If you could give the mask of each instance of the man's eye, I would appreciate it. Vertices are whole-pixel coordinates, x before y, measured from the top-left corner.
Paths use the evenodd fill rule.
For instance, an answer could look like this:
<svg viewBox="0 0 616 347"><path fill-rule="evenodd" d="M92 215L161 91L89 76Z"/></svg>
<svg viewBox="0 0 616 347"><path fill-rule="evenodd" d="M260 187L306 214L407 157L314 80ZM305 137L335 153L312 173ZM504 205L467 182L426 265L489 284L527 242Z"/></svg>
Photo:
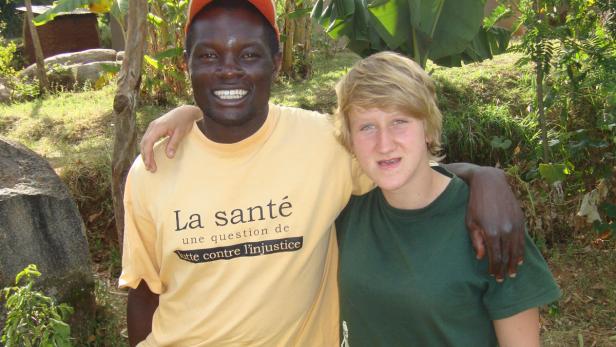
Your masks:
<svg viewBox="0 0 616 347"><path fill-rule="evenodd" d="M397 119L393 121L393 124L394 126L398 125L402 125L408 123L408 120L404 119Z"/></svg>
<svg viewBox="0 0 616 347"><path fill-rule="evenodd" d="M254 52L246 52L241 56L245 59L254 59L258 57L259 56L258 53Z"/></svg>
<svg viewBox="0 0 616 347"><path fill-rule="evenodd" d="M202 52L204 53L200 53L199 56L200 59L216 59L217 57L217 55L215 53L211 52Z"/></svg>

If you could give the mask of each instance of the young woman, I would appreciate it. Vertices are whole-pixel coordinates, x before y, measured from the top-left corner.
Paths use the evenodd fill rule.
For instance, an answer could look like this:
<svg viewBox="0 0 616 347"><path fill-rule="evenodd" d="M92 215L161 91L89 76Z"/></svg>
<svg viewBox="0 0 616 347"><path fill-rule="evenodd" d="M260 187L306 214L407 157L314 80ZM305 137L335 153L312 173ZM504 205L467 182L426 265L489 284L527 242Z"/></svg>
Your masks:
<svg viewBox="0 0 616 347"><path fill-rule="evenodd" d="M558 299L559 291L543 259L526 234L525 265L518 269L517 279L498 283L488 275L487 261L476 261L465 224L469 188L461 179L439 167L429 165L439 157L442 116L437 106L434 85L429 76L412 60L391 52L382 52L359 61L337 85L338 108L335 115L341 142L356 158L361 168L379 186L365 195L353 197L336 222L340 252L339 281L341 312L342 346L539 346L539 320L538 307Z"/></svg>

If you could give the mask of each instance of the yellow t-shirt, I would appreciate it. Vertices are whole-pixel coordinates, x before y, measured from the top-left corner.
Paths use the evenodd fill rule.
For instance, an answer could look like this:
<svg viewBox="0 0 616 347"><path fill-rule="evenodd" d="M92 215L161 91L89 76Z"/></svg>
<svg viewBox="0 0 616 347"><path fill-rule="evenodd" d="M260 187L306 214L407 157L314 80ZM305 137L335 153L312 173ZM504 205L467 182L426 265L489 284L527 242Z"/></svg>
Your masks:
<svg viewBox="0 0 616 347"><path fill-rule="evenodd" d="M333 222L349 200L353 187L351 157L334 139L332 126L326 116L305 110L270 105L269 115L263 126L251 137L234 144L215 143L206 138L196 126L179 147L174 160L166 159L161 145L154 150L159 170L154 174L147 172L140 158L135 161L128 176L125 194L125 235L120 286L136 288L142 278L152 291L160 295L159 307L154 314L152 332L140 346L334 346L338 344L338 298L336 278L338 255Z"/></svg>

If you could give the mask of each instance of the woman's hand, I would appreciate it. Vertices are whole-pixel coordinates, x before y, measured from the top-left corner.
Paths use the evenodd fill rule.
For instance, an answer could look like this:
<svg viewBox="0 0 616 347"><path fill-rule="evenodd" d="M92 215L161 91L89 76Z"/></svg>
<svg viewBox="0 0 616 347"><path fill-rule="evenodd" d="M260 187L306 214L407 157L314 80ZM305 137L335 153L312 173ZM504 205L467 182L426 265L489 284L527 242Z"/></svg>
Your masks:
<svg viewBox="0 0 616 347"><path fill-rule="evenodd" d="M182 140L191 130L195 121L200 119L204 116L198 107L189 105L183 105L172 110L151 122L148 127L140 143L140 149L143 161L148 171L155 172L157 168L153 152L153 148L156 142L164 137L170 137L165 149L165 153L169 158L173 158L178 145Z"/></svg>

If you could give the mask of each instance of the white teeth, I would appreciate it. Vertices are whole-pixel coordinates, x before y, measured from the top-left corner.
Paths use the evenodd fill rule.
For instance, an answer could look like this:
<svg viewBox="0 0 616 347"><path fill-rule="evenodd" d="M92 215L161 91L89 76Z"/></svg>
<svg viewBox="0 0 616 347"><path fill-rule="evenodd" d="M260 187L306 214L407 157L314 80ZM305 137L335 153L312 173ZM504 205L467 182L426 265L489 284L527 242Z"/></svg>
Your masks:
<svg viewBox="0 0 616 347"><path fill-rule="evenodd" d="M385 160L381 161L382 163L387 164L392 164L398 161L398 159L391 159L389 160Z"/></svg>
<svg viewBox="0 0 616 347"><path fill-rule="evenodd" d="M247 90L241 89L234 89L230 90L218 90L214 91L214 94L219 98L225 100L233 100L240 99L245 96L248 92Z"/></svg>

